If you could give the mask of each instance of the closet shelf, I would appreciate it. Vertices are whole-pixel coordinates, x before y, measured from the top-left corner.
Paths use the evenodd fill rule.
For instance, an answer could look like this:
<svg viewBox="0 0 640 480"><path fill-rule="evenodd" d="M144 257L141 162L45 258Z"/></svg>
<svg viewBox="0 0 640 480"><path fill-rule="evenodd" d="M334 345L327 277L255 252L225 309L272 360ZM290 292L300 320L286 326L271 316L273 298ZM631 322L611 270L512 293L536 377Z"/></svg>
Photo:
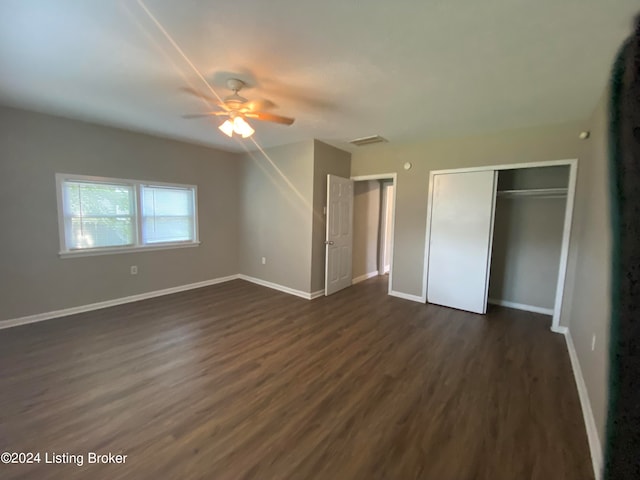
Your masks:
<svg viewBox="0 0 640 480"><path fill-rule="evenodd" d="M568 188L541 188L539 189L531 189L509 190L502 190L497 191L497 196L502 197L512 198L519 197L527 197L550 198L559 198L566 197Z"/></svg>

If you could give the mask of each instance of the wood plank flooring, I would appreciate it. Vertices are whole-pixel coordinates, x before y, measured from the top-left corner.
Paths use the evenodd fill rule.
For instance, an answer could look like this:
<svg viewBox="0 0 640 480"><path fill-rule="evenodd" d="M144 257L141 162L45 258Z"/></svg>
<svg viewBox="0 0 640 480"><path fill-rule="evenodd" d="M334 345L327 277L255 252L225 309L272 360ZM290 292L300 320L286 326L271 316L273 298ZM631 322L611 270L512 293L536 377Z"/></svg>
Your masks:
<svg viewBox="0 0 640 480"><path fill-rule="evenodd" d="M587 480L593 478L579 402L563 337L549 332L549 317L495 307L486 317L386 296L386 277L377 277L326 298L307 301L238 280L169 296L0 331L0 451L42 453L42 462L28 465L0 465L0 479L288 479ZM127 454L125 464L87 464L87 452ZM44 464L44 454L83 454L84 464Z"/></svg>

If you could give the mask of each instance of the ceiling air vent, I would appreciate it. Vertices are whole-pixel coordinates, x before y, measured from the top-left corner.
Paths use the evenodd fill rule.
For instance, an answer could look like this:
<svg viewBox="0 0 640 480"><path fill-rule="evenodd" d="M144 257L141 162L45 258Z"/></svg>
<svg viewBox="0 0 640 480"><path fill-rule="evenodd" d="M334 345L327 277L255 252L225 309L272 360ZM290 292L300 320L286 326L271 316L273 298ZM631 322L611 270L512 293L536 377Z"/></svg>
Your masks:
<svg viewBox="0 0 640 480"><path fill-rule="evenodd" d="M363 137L354 139L349 142L350 143L357 146L363 146L378 143L388 142L389 141L379 135L374 135L372 136Z"/></svg>

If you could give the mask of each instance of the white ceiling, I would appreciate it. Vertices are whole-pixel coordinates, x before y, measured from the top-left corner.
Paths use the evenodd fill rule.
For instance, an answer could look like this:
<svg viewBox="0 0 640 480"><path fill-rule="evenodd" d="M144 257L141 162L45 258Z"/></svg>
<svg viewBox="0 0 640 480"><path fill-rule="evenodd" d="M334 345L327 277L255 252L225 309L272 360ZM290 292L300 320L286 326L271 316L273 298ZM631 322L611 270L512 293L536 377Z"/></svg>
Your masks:
<svg viewBox="0 0 640 480"><path fill-rule="evenodd" d="M268 0L207 1L203 0L1 0L0 5L0 103L207 144L227 150L243 150L241 141L228 139L217 130L217 123L209 119L185 120L180 115L210 110L209 105L179 90L188 86L210 93L196 70L206 78L221 97L230 93L222 87L230 72L255 86L242 92L245 97L272 99L278 106L274 113L296 117L295 125L288 127L254 121L257 142L264 147L316 138L344 147L351 138L379 134L393 142L400 142L586 119L603 91L615 52L630 30L632 17L639 7L638 0Z"/></svg>

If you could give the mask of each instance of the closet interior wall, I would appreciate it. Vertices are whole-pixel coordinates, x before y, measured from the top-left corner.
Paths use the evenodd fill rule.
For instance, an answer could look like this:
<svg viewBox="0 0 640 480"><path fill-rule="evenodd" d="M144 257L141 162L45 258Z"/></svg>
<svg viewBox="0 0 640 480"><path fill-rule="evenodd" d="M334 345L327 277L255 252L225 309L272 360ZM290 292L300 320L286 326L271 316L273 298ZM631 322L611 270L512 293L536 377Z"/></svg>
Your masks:
<svg viewBox="0 0 640 480"><path fill-rule="evenodd" d="M498 179L489 288L489 302L553 315L561 251L569 175L569 165L548 167L528 168L498 171Z"/></svg>

